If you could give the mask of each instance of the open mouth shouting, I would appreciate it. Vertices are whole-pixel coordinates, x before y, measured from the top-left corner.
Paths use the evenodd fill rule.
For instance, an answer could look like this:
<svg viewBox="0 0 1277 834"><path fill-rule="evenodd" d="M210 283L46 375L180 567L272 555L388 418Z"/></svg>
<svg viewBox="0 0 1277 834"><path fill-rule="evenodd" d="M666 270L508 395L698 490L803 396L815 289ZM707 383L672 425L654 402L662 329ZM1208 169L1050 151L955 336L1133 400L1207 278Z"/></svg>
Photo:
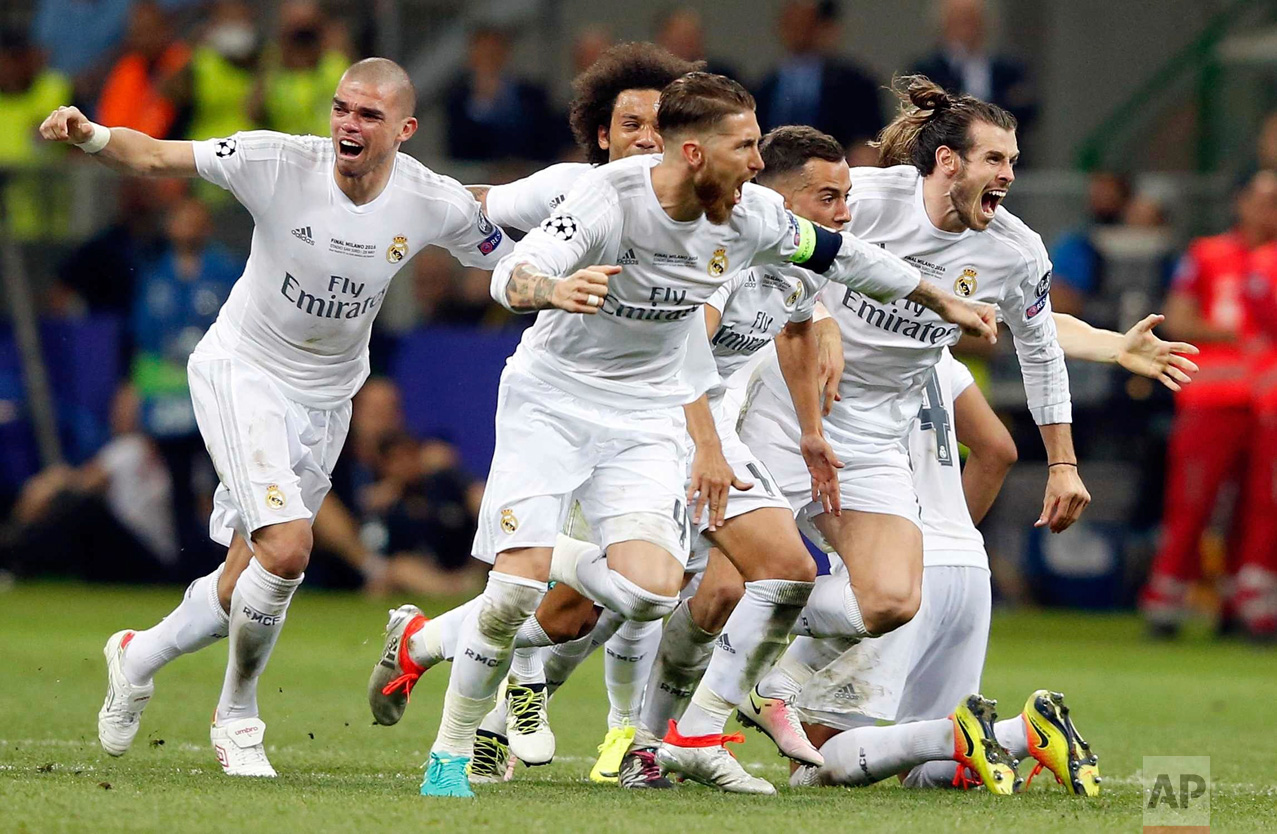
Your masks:
<svg viewBox="0 0 1277 834"><path fill-rule="evenodd" d="M981 195L980 206L981 211L985 218L991 220L994 216L996 210L1008 193L1006 189L988 189Z"/></svg>
<svg viewBox="0 0 1277 834"><path fill-rule="evenodd" d="M341 158L347 160L353 160L359 158L364 150L364 146L356 140L347 138L338 139L338 153Z"/></svg>

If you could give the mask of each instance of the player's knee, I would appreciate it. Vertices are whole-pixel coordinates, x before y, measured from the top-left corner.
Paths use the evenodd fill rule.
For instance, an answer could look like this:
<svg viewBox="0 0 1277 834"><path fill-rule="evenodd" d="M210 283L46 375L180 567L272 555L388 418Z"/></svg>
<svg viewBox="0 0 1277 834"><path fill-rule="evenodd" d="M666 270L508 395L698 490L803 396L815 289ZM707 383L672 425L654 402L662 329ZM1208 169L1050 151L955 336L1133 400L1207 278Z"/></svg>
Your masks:
<svg viewBox="0 0 1277 834"><path fill-rule="evenodd" d="M309 523L303 522L289 522L284 524L274 525L258 530L254 537L254 556L268 572L283 578L292 579L301 576L307 567L313 546L313 538Z"/></svg>
<svg viewBox="0 0 1277 834"><path fill-rule="evenodd" d="M893 631L912 620L919 609L921 601L921 585L901 584L893 587L879 589L862 601L858 599L862 617L866 630L871 634L880 635Z"/></svg>
<svg viewBox="0 0 1277 834"><path fill-rule="evenodd" d="M702 585L689 604L689 610L696 625L703 630L710 633L721 631L730 615L744 594L744 584L740 582L733 583L716 583L711 586Z"/></svg>
<svg viewBox="0 0 1277 834"><path fill-rule="evenodd" d="M769 565L768 578L778 579L796 582L814 582L817 574L817 567L812 557L801 546L787 554L783 559L779 558L773 560Z"/></svg>
<svg viewBox="0 0 1277 834"><path fill-rule="evenodd" d="M598 619L598 613L593 604L589 603L584 610L575 610L568 612L557 612L555 617L548 621L541 621L541 626L551 641L556 644L564 643L578 638L590 633Z"/></svg>

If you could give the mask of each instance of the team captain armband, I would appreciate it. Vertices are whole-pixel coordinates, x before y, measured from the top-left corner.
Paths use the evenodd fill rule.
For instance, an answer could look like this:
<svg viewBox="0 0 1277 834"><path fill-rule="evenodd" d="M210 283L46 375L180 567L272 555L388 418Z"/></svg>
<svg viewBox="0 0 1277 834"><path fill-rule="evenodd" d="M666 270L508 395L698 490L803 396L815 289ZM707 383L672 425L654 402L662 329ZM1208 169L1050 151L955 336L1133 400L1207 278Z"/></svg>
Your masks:
<svg viewBox="0 0 1277 834"><path fill-rule="evenodd" d="M794 231L797 248L790 258L790 262L817 273L823 273L830 268L840 250L842 241L841 236L800 217L791 214L790 218Z"/></svg>

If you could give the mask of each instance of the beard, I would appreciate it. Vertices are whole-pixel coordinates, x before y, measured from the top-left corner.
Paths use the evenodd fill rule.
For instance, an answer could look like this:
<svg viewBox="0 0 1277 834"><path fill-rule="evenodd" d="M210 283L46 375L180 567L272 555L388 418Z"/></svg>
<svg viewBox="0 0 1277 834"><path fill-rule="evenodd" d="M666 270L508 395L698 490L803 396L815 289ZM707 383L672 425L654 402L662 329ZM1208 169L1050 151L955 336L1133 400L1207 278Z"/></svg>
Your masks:
<svg viewBox="0 0 1277 834"><path fill-rule="evenodd" d="M978 230L984 228L987 224L986 220L980 210L980 201L983 189L980 185L964 178L957 181L951 186L949 194L951 202L959 218L968 229Z"/></svg>
<svg viewBox="0 0 1277 834"><path fill-rule="evenodd" d="M729 189L720 182L712 179L708 176L705 170L694 173L692 184L697 198L703 209L708 220L715 225L722 225L728 222L735 204L735 187Z"/></svg>

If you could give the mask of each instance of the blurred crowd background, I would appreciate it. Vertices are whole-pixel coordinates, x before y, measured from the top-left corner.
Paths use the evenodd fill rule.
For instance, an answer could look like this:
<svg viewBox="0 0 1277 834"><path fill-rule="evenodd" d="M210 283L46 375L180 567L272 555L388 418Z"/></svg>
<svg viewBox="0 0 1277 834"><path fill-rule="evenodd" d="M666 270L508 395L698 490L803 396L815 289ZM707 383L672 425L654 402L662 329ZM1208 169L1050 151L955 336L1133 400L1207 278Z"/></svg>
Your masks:
<svg viewBox="0 0 1277 834"><path fill-rule="evenodd" d="M422 129L405 150L466 183L508 181L557 160L581 159L567 128L568 81L617 40L648 39L742 81L756 94L761 126L809 123L845 142L852 164L874 164L870 140L892 114L884 86L894 74L921 71L946 87L996 101L1019 118L1022 163L1006 205L1044 235L1054 263L1053 305L1099 326L1124 330L1149 311L1167 312L1166 336L1232 346L1222 363L1268 350L1266 332L1249 312L1244 286L1202 289L1219 237L1239 280L1267 267L1253 257L1277 237L1277 113L1277 3L1243 0L1142 2L929 0L750 0L622 7L575 0L358 0L261 2L181 0L36 0L0 9L0 273L4 279L0 352L0 569L16 576L60 574L105 581L186 581L222 559L205 532L215 478L194 424L185 384L185 358L217 313L246 258L252 220L227 194L204 184L120 178L61 146L39 142L35 127L56 106L73 102L101 124L131 126L157 137L202 139L254 128L327 135L330 96L349 61L377 53L401 61L419 86ZM1058 538L1033 532L1045 476L1041 444L1026 410L1010 339L994 351L963 355L1019 444L1020 461L985 528L1002 601L1102 608L1134 605L1157 560L1142 606L1160 633L1173 633L1188 610L1208 611L1224 630L1240 622L1259 637L1277 630L1277 559L1261 535L1245 545L1247 464L1262 412L1248 382L1193 403L1115 369L1072 365L1076 441L1093 502L1082 525ZM424 250L401 273L377 321L372 350L374 376L356 399L353 425L333 494L315 522L319 553L309 578L335 587L451 593L476 586L468 550L492 441L491 417L500 367L531 318L511 316L488 299L488 274L461 268L440 250ZM1168 473L1166 449L1179 420L1195 438L1231 439L1210 472ZM1177 478L1193 487L1167 514L1166 483ZM1176 548L1168 545L1164 516L1179 518Z"/></svg>

